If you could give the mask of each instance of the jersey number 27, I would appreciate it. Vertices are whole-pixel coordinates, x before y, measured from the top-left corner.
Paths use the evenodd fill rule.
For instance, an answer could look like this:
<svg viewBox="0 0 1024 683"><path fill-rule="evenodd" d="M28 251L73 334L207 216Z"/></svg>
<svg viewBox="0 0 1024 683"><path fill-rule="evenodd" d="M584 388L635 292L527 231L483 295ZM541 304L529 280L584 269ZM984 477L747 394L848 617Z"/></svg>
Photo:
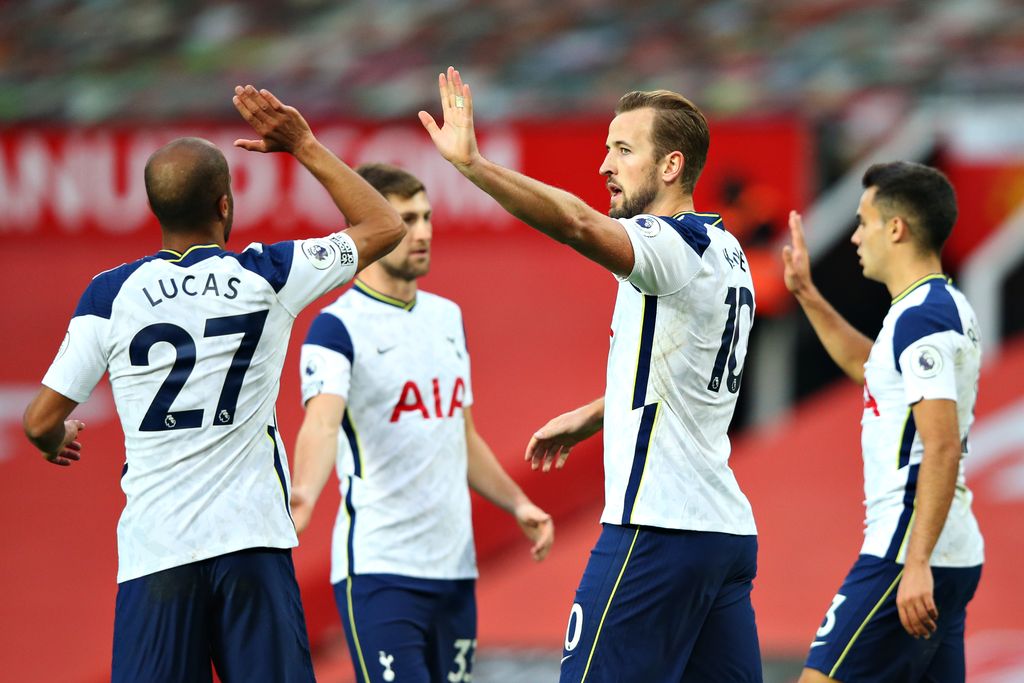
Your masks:
<svg viewBox="0 0 1024 683"><path fill-rule="evenodd" d="M196 363L196 342L186 330L171 323L155 323L140 330L131 341L129 349L130 362L135 366L149 366L149 351L156 343L165 342L174 346L176 355L172 368L152 401L139 426L139 431L156 431L197 428L203 425L204 409L171 411L171 406L186 383ZM241 340L229 367L217 404L213 425L227 426L233 423L238 399L242 384L262 334L268 310L251 313L207 319L203 338L241 334Z"/></svg>

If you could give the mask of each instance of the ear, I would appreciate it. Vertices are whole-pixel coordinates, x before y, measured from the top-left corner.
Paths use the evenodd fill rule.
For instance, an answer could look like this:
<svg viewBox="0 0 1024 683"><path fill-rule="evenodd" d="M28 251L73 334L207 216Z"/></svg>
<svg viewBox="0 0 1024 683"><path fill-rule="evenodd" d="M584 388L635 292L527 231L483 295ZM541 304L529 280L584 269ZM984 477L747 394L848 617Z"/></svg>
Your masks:
<svg viewBox="0 0 1024 683"><path fill-rule="evenodd" d="M665 183L670 185L675 183L681 175L685 167L685 158L681 152L677 151L672 151L664 159L661 168L661 173L662 179Z"/></svg>
<svg viewBox="0 0 1024 683"><path fill-rule="evenodd" d="M910 241L912 238L909 225L903 217L899 216L895 216L888 221L886 228L891 242L896 243Z"/></svg>
<svg viewBox="0 0 1024 683"><path fill-rule="evenodd" d="M231 198L226 194L220 196L218 203L218 209L221 220L226 220L230 213L231 207Z"/></svg>

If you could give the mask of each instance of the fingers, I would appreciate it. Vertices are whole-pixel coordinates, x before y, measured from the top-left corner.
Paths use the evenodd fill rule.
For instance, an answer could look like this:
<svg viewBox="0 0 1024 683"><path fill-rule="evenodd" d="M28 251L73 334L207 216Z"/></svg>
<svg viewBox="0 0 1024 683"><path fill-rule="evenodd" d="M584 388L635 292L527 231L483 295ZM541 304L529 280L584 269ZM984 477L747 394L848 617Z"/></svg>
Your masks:
<svg viewBox="0 0 1024 683"><path fill-rule="evenodd" d="M937 627L938 612L930 597L924 596L897 604L900 620L905 630L912 636L927 638L936 631Z"/></svg>
<svg viewBox="0 0 1024 683"><path fill-rule="evenodd" d="M800 214L794 210L791 210L789 216L789 224L792 242L795 249L806 250L806 243L804 237L804 232L802 224L802 218Z"/></svg>
<svg viewBox="0 0 1024 683"><path fill-rule="evenodd" d="M440 100L442 107L443 118L447 119L451 108L455 102L449 100L449 93L448 80L445 73L441 73L438 80Z"/></svg>
<svg viewBox="0 0 1024 683"><path fill-rule="evenodd" d="M267 152L266 143L262 140L258 140L236 139L233 144L235 146L249 151L260 152Z"/></svg>
<svg viewBox="0 0 1024 683"><path fill-rule="evenodd" d="M540 535L531 548L531 553L534 560L538 562L544 560L550 551L554 538L554 525L549 515L545 520L540 523Z"/></svg>
<svg viewBox="0 0 1024 683"><path fill-rule="evenodd" d="M266 100L272 109L279 111L285 110L286 106L274 95L268 89L261 89L259 92Z"/></svg>
<svg viewBox="0 0 1024 683"><path fill-rule="evenodd" d="M559 449L558 460L557 458L556 468L561 469L563 468L567 460L571 450L571 447L567 446L563 446Z"/></svg>
<svg viewBox="0 0 1024 683"><path fill-rule="evenodd" d="M421 123L431 136L433 138L435 134L439 131L439 129L433 117L428 113L424 111L419 111L418 116Z"/></svg>

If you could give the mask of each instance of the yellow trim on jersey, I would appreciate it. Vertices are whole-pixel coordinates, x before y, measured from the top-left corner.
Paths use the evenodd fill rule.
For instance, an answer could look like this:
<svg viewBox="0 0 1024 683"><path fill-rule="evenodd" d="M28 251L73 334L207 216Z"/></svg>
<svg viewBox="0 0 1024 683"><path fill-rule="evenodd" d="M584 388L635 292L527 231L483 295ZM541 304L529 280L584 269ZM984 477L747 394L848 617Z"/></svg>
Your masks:
<svg viewBox="0 0 1024 683"><path fill-rule="evenodd" d="M415 297L410 301L407 302L384 294L368 286L361 280L357 279L353 286L360 291L374 299L382 302L402 309L408 311L412 309L417 301Z"/></svg>
<svg viewBox="0 0 1024 683"><path fill-rule="evenodd" d="M838 669L842 663L857 639L867 624L894 589L899 582L903 573L902 568L892 583L865 618L845 648L832 669L828 675L829 678L834 678Z"/></svg>
<svg viewBox="0 0 1024 683"><path fill-rule="evenodd" d="M710 225L716 225L721 222L722 218L719 214L711 212L709 213L705 213L693 211L683 211L677 213L673 215L673 218L678 219L682 216L687 215L693 215L711 217L718 217L717 221Z"/></svg>
<svg viewBox="0 0 1024 683"><path fill-rule="evenodd" d="M606 616L610 608L613 599L630 558L631 554L639 533L639 527L635 533L629 549L612 590L595 634L594 640L581 681L581 683L585 681L588 674Z"/></svg>
<svg viewBox="0 0 1024 683"><path fill-rule="evenodd" d="M372 683L368 673L358 636L354 614L352 598L352 579L350 575L346 580L347 611L351 630L359 663L364 679L366 683Z"/></svg>
<svg viewBox="0 0 1024 683"><path fill-rule="evenodd" d="M891 304L895 304L907 296L915 289L922 284L929 281L942 278L948 282L952 280L945 275L940 273L935 273L926 276L914 282L905 289L898 295L892 299Z"/></svg>
<svg viewBox="0 0 1024 683"><path fill-rule="evenodd" d="M205 245L195 245L191 247L183 253L180 253L171 249L161 249L160 252L165 252L173 254L177 256L177 258L168 260L168 262L173 263L181 261L189 254L196 249L213 248L221 248L220 245L214 244L209 244Z"/></svg>
<svg viewBox="0 0 1024 683"><path fill-rule="evenodd" d="M644 466L634 499L632 510L630 512L630 519L629 524L633 523L632 519L636 508L636 501L639 500L646 474L647 464L649 464L649 457L651 446L654 440L657 426L660 415L660 408L661 402L657 402L655 416L651 428L646 450L644 456Z"/></svg>

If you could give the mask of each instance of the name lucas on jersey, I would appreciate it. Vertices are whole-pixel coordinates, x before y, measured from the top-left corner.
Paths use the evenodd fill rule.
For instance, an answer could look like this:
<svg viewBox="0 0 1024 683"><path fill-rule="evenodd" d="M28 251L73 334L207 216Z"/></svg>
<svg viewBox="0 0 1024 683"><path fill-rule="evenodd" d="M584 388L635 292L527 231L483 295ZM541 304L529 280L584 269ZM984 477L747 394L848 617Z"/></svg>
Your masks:
<svg viewBox="0 0 1024 683"><path fill-rule="evenodd" d="M192 297L199 296L217 296L229 300L236 299L239 293L237 287L242 281L237 277L229 277L225 283L219 282L215 273L209 273L205 279L205 283L201 283L200 278L193 274L185 275L179 282L178 278L170 278L168 282L161 278L158 282L158 287L150 286L153 291L146 287L141 288L143 293L153 308L167 300L174 299L180 294Z"/></svg>

